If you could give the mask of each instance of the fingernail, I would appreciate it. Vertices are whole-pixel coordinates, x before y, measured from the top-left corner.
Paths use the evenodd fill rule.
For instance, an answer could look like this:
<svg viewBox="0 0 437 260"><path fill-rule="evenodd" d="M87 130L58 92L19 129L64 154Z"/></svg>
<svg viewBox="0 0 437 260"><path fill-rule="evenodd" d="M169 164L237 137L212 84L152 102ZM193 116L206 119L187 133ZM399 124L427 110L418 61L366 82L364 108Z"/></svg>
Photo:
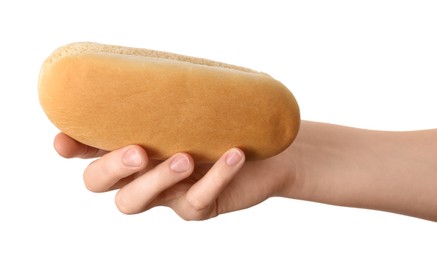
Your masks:
<svg viewBox="0 0 437 260"><path fill-rule="evenodd" d="M170 169L176 172L185 172L189 170L190 168L190 164L189 160L186 156L182 155L179 155L173 159L170 165Z"/></svg>
<svg viewBox="0 0 437 260"><path fill-rule="evenodd" d="M243 157L240 151L236 149L233 149L227 154L226 159L226 164L230 166L233 166L237 164L241 161L242 157Z"/></svg>
<svg viewBox="0 0 437 260"><path fill-rule="evenodd" d="M142 161L140 155L136 149L132 148L131 148L124 152L124 153L122 157L122 161L126 166L133 167L137 167L141 165Z"/></svg>

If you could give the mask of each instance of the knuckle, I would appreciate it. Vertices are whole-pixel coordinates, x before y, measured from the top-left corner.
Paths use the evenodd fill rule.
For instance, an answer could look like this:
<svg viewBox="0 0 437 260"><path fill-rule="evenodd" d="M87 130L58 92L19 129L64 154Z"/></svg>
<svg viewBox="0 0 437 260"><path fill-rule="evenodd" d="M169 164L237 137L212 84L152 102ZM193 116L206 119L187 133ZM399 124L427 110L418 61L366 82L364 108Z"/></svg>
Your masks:
<svg viewBox="0 0 437 260"><path fill-rule="evenodd" d="M196 197L188 193L186 197L187 202L191 209L192 209L197 212L198 212L202 211L206 209L208 205L204 205L206 204L204 203Z"/></svg>
<svg viewBox="0 0 437 260"><path fill-rule="evenodd" d="M124 197L122 193L118 192L117 193L115 197L115 202L116 206L121 213L128 215L134 214L136 213L135 209L131 206L128 200Z"/></svg>
<svg viewBox="0 0 437 260"><path fill-rule="evenodd" d="M199 207L195 208L196 207L188 203L188 205L184 204L186 205L182 207L172 207L172 208L179 217L186 221L200 221L205 220L216 217L218 215L216 211L214 209L214 205L212 204L207 205L203 207L199 211Z"/></svg>
<svg viewBox="0 0 437 260"><path fill-rule="evenodd" d="M86 188L88 190L92 192L98 193L103 191L95 181L93 181L93 178L91 178L90 174L91 173L86 170L83 175L83 181Z"/></svg>
<svg viewBox="0 0 437 260"><path fill-rule="evenodd" d="M102 180L103 181L109 181L115 178L119 175L120 167L113 162L115 160L111 160L104 162L102 165L102 172L100 173L100 177Z"/></svg>
<svg viewBox="0 0 437 260"><path fill-rule="evenodd" d="M188 221L201 221L217 217L219 215L209 209L206 210L202 211L198 211L192 210L186 211L178 214L183 220Z"/></svg>
<svg viewBox="0 0 437 260"><path fill-rule="evenodd" d="M194 212L190 211L192 212L186 212L181 214L177 214L184 220L187 221L199 221L207 219L203 214L199 214L198 212Z"/></svg>
<svg viewBox="0 0 437 260"><path fill-rule="evenodd" d="M78 157L83 158L93 158L97 156L98 150L99 149L92 149L90 146L84 145L81 150L78 156Z"/></svg>
<svg viewBox="0 0 437 260"><path fill-rule="evenodd" d="M101 191L95 187L93 183L89 181L85 178L84 179L84 184L87 190L93 192L97 193Z"/></svg>

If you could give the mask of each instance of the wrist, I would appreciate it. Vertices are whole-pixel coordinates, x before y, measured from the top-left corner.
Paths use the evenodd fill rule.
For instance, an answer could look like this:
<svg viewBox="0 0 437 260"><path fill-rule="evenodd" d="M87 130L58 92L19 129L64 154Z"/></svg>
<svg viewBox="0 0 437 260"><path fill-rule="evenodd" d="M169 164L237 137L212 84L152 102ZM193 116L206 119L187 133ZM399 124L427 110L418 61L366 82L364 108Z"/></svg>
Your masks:
<svg viewBox="0 0 437 260"><path fill-rule="evenodd" d="M293 144L289 147L290 175L292 177L284 194L285 197L304 200L340 205L349 205L355 201L364 186L359 184L365 181L366 176L361 174L363 171L359 168L365 168L366 160L362 155L366 153L367 143L359 139L357 135L361 134L360 130L334 125L307 121L303 121L298 135Z"/></svg>
<svg viewBox="0 0 437 260"><path fill-rule="evenodd" d="M305 151L308 127L308 122L302 121L300 130L295 140L287 149L284 153L285 158L282 160L287 162L286 171L286 177L281 190L280 196L285 198L296 199L311 200L308 196L311 184L307 183L305 175L307 174L307 170L305 168Z"/></svg>

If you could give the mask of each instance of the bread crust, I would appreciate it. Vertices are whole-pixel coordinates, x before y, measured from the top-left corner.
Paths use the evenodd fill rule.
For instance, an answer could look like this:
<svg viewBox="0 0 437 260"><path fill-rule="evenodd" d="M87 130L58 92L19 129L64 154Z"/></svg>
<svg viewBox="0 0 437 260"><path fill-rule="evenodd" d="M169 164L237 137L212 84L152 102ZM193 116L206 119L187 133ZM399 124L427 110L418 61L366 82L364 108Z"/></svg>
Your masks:
<svg viewBox="0 0 437 260"><path fill-rule="evenodd" d="M248 160L264 159L275 155L287 148L297 135L300 122L299 108L294 97L286 87L266 74L240 67L204 59L150 50L92 43L74 43L55 50L44 63L40 74L39 87L40 102L49 119L63 132L82 143L105 150L114 150L129 144L139 144L147 150L149 157L160 160L165 159L177 152L189 152L197 162L214 162L230 147L238 147L244 150Z"/></svg>
<svg viewBox="0 0 437 260"><path fill-rule="evenodd" d="M170 60L195 64L232 69L246 72L261 73L247 68L242 67L210 60L172 53L148 49L136 48L113 45L102 44L90 42L76 42L61 47L55 50L46 60L43 66L46 66L64 57L77 55L91 53L100 53L115 54L137 56L149 58L165 59Z"/></svg>

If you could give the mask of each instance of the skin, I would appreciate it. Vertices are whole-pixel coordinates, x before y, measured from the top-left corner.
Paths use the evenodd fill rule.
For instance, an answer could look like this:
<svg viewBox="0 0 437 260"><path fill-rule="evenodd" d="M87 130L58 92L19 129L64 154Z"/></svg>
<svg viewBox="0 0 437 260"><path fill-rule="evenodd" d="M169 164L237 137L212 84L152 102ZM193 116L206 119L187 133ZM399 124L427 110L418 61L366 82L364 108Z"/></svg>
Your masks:
<svg viewBox="0 0 437 260"><path fill-rule="evenodd" d="M405 132L391 132L367 130L314 122L302 121L299 133L293 144L281 153L266 160L245 162L244 152L237 148L230 149L214 164L196 164L187 153L179 153L164 161L155 161L148 158L146 150L139 146L132 145L110 152L104 151L79 143L61 132L55 137L54 146L58 153L65 158L98 158L84 170L84 181L87 188L94 192L104 192L116 189L115 203L120 211L126 214L136 214L160 205L170 207L181 217L186 220L204 220L226 213L250 207L274 196L305 200L343 206L372 209L402 214L430 220L437 222L437 130L428 130Z"/></svg>

